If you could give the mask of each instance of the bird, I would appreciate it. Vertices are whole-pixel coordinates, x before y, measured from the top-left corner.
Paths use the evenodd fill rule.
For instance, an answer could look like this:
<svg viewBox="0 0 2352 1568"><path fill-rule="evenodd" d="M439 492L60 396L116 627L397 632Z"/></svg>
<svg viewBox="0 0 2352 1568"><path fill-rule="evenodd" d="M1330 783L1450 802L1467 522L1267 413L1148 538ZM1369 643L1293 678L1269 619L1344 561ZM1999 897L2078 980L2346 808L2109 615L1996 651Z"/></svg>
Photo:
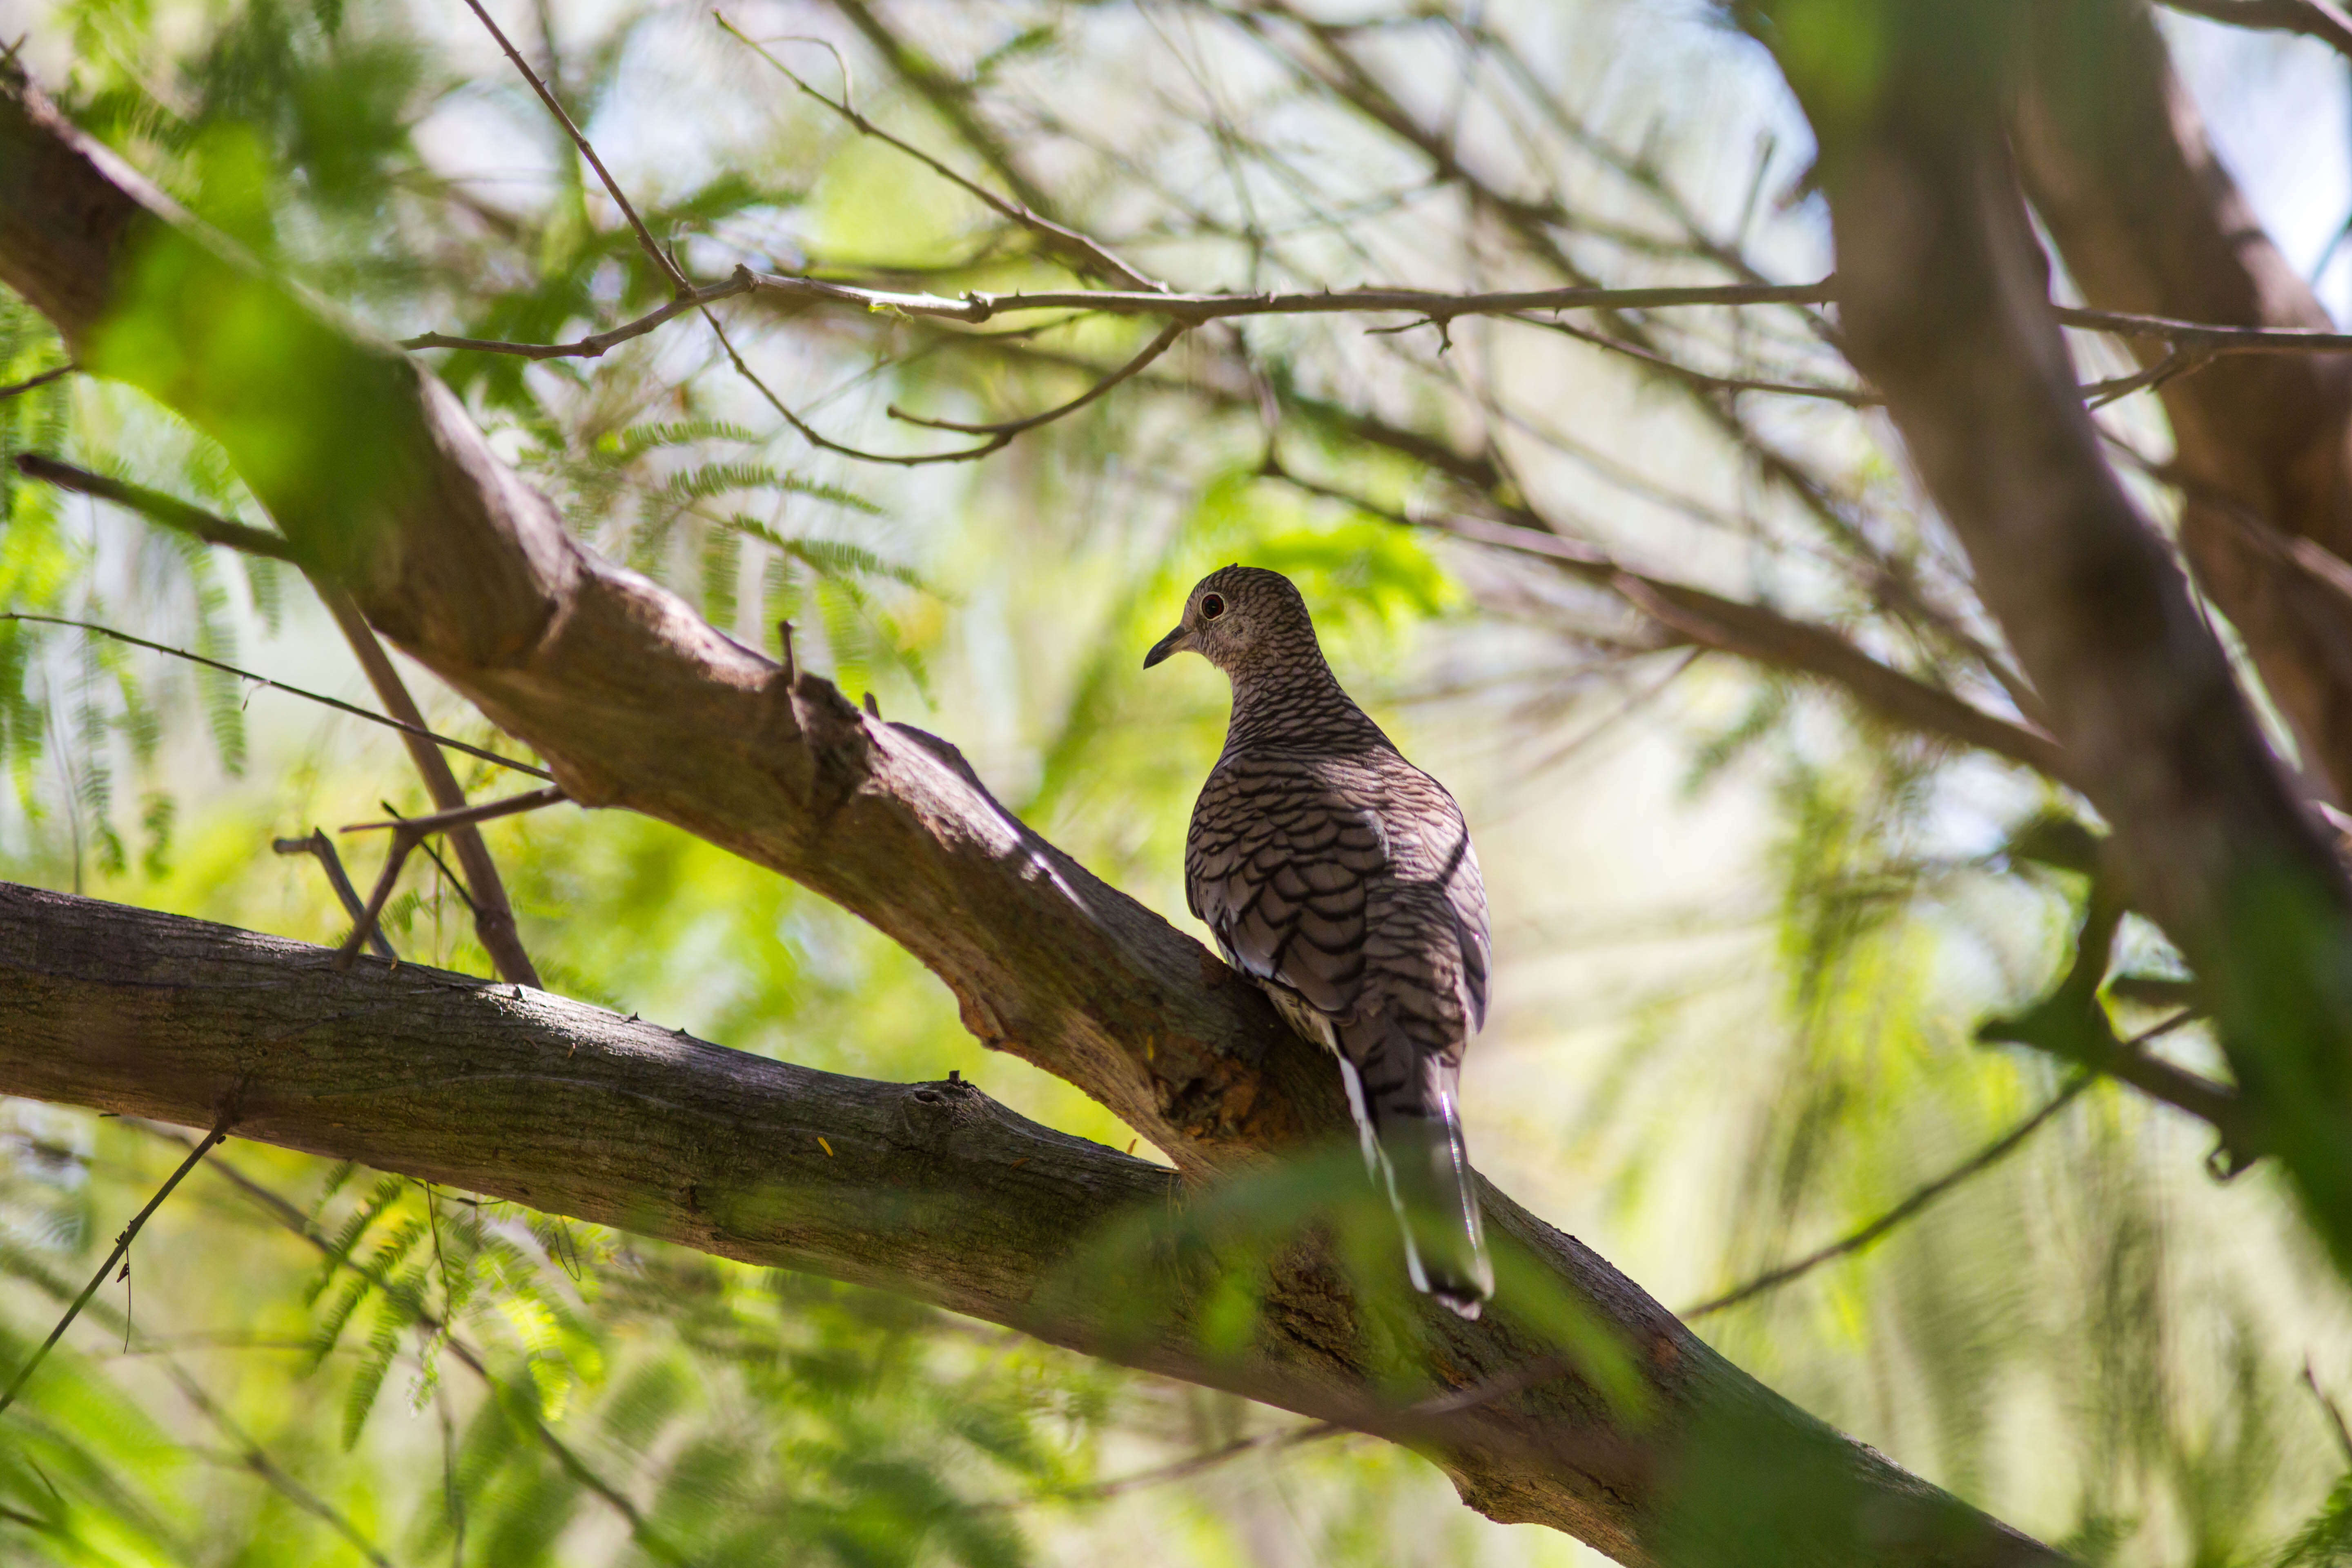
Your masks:
<svg viewBox="0 0 2352 1568"><path fill-rule="evenodd" d="M1411 763L1342 688L1325 659L1303 595L1279 572L1234 563L1209 574L1190 592L1179 624L1146 653L1146 669L1186 650L1202 656L1229 677L1233 704L1225 743L1194 805L1184 853L1187 900L1229 964L1264 990L1293 1029L1336 1058L1370 1174L1396 1211L1412 1286L1473 1321L1493 1294L1493 1277L1457 1103L1464 1048L1485 1022L1492 941L1481 873L1461 808L1442 784Z"/></svg>

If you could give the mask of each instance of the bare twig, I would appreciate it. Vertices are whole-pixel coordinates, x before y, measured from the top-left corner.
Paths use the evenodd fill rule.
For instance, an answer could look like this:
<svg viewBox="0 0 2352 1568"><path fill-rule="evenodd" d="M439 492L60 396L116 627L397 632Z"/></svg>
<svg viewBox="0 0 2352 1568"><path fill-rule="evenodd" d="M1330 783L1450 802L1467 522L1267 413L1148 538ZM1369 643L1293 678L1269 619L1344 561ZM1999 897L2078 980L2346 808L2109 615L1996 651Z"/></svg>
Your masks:
<svg viewBox="0 0 2352 1568"><path fill-rule="evenodd" d="M203 1138L117 1237L112 1250L41 1345L25 1363L0 1397L0 1412L5 1412L39 1365L126 1254L146 1222L211 1149L225 1140L235 1118L225 1113L209 1134Z"/></svg>
<svg viewBox="0 0 2352 1568"><path fill-rule="evenodd" d="M390 829L394 837L383 869L355 928L336 955L334 967L348 970L363 942L374 930L407 857L428 836L558 804L571 798L558 785L495 802L439 812L425 816L352 825L341 829L346 833Z"/></svg>
<svg viewBox="0 0 2352 1568"><path fill-rule="evenodd" d="M2038 1110L1969 1158L1916 1189L1884 1213L1836 1240L1799 1259L1769 1270L1723 1293L1683 1310L1680 1315L1686 1322L1732 1308L1804 1276L1825 1263L1862 1251L1950 1190L2006 1157L2096 1081L2096 1075L2084 1069Z"/></svg>
<svg viewBox="0 0 2352 1568"><path fill-rule="evenodd" d="M626 218L643 248L658 270L671 281L682 300L694 293L694 288L653 236L587 139L549 86L524 59L478 0L465 1L565 132Z"/></svg>
<svg viewBox="0 0 2352 1568"><path fill-rule="evenodd" d="M2194 322L2162 317L2066 306L2052 306L2053 314L2063 325L2121 336L2160 340L2211 354L2265 353L2352 354L2352 333L2291 328L2271 328Z"/></svg>
<svg viewBox="0 0 2352 1568"><path fill-rule="evenodd" d="M442 752L415 731L425 731L423 715L373 631L346 591L313 580L388 713L413 728L403 738L432 799L444 813L466 808L466 796ZM540 989L542 982L523 946L499 869L478 829L470 823L457 823L448 829L451 846L464 869L463 886L482 942L503 980Z"/></svg>
<svg viewBox="0 0 2352 1568"><path fill-rule="evenodd" d="M736 372L744 378L787 424L814 447L856 459L903 467L917 467L976 460L1005 447L1014 437L1009 434L997 434L972 447L927 454L883 454L851 447L823 435L795 414L751 367L733 344L714 314L707 310L704 315Z"/></svg>
<svg viewBox="0 0 2352 1568"><path fill-rule="evenodd" d="M887 411L894 417L920 426L971 435L1010 437L1039 426L1083 408L1152 363L1190 328L1181 321L1169 322L1145 348L1112 374L1100 380L1079 396L1055 407L1021 419L990 424L968 424L909 415L892 405Z"/></svg>
<svg viewBox="0 0 2352 1568"><path fill-rule="evenodd" d="M748 268L739 266L729 280L695 289L630 321L562 344L532 344L474 339L431 331L402 341L400 347L411 350L446 348L541 360L600 357L612 348L646 334L689 310L751 291L758 285Z"/></svg>
<svg viewBox="0 0 2352 1568"><path fill-rule="evenodd" d="M2157 389L2170 381L2201 367L2213 357L2210 350L2175 346L2155 363L2133 374L2083 386L2082 391L2089 408L2097 409L2139 392Z"/></svg>
<svg viewBox="0 0 2352 1568"><path fill-rule="evenodd" d="M620 326L562 344L535 344L427 333L402 342L405 349L450 348L541 360L598 356L617 343L643 335L688 310L756 291L852 307L876 313L980 324L1001 315L1045 310L1165 316L1192 327L1212 321L1265 315L1402 313L1440 322L1467 316L1501 315L1536 321L1526 312L1578 309L1628 310L1819 302L1830 299L1829 285L1738 285L1612 289L1585 288L1465 293L1390 287L1315 291L1162 293L1109 289L972 292L953 296L886 289L814 277L757 273L740 265L726 282L707 286Z"/></svg>
<svg viewBox="0 0 2352 1568"><path fill-rule="evenodd" d="M1338 500L1400 526L1430 526L1475 543L1536 555L1616 595L1683 639L1756 662L1828 681L1880 719L1913 731L1968 744L2015 761L2062 783L2067 780L2066 760L2055 743L2039 731L1993 714L1878 660L1832 629L1686 584L1630 571L1601 550L1545 530L1452 514L1410 514L1385 510L1360 497L1295 476L1275 462L1267 471L1299 488Z"/></svg>
<svg viewBox="0 0 2352 1568"><path fill-rule="evenodd" d="M315 702L375 724L419 736L438 744L531 776L552 780L550 771L482 748L403 722L329 696L283 683L187 650L173 647L94 623L22 611L0 611L0 620L51 625L79 630L207 667L244 680Z"/></svg>
<svg viewBox="0 0 2352 1568"><path fill-rule="evenodd" d="M2352 1429L2336 1401L2321 1387L2310 1361L2306 1358L2301 1373L2302 1380L2320 1405L2347 1464L2352 1464Z"/></svg>
<svg viewBox="0 0 2352 1568"><path fill-rule="evenodd" d="M72 374L79 368L78 364L70 362L15 384L0 387L0 400L5 400L49 384Z"/></svg>
<svg viewBox="0 0 2352 1568"><path fill-rule="evenodd" d="M1383 286L1342 289L1180 293L1100 289L1017 291L1000 294L969 292L961 297L866 289L814 278L753 273L757 286L764 291L849 304L874 310L979 323L1015 310L1066 310L1165 316L1194 326L1209 321L1269 315L1400 313L1443 321L1465 316L1505 315L1576 309L1622 310L1681 307L1788 304L1827 301L1832 297L1830 282L1801 285L1711 285L1622 289L1579 287L1543 289L1456 292Z"/></svg>
<svg viewBox="0 0 2352 1568"><path fill-rule="evenodd" d="M112 502L205 541L247 553L290 563L296 561L289 543L279 534L227 520L159 491L102 476L47 457L29 452L17 455L15 465L24 475L65 489Z"/></svg>
<svg viewBox="0 0 2352 1568"><path fill-rule="evenodd" d="M1858 408L1877 406L1882 400L1870 389L1818 383L1779 382L1725 375L1702 371L1666 355L1618 338L1521 312L1512 312L1510 319L1536 325L1653 366L1706 391L1751 392L1819 398Z"/></svg>
<svg viewBox="0 0 2352 1568"><path fill-rule="evenodd" d="M320 860L331 887L356 928L364 918L365 907L349 879L332 840L320 829L316 829L308 838L279 837L272 841L273 850L279 855L310 854ZM370 927L368 943L378 955L398 963L398 954L381 930Z"/></svg>
<svg viewBox="0 0 2352 1568"><path fill-rule="evenodd" d="M1003 198L928 153L873 123L848 100L847 74L844 67L845 96L840 101L830 98L812 86L762 46L738 29L723 14L713 13L717 26L751 49L789 79L803 94L824 105L868 137L874 138L913 158L973 196L997 213L1038 236L1050 251L1084 275L1108 275L1135 289L1153 289L1164 287L1129 265L1095 239L1041 215L1025 202Z"/></svg>

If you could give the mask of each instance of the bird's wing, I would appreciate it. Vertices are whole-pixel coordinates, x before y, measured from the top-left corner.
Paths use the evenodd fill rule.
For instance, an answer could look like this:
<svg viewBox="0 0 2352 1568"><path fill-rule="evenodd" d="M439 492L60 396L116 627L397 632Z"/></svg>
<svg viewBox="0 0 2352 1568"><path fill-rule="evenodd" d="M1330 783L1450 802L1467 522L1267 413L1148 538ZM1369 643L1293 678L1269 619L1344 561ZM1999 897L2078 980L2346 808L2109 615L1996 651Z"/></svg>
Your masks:
<svg viewBox="0 0 2352 1568"><path fill-rule="evenodd" d="M1383 977L1394 1005L1411 1020L1412 1030L1431 1049L1454 1050L1484 1026L1492 949L1483 879L1461 809L1443 786L1399 758L1388 769L1381 816L1391 857L1390 873L1370 910L1372 968Z"/></svg>
<svg viewBox="0 0 2352 1568"><path fill-rule="evenodd" d="M1338 1017L1350 1011L1365 977L1368 896L1372 883L1387 870L1390 852L1375 799L1365 799L1329 780L1304 758L1242 754L1222 758L1195 806L1186 853L1188 903L1210 928L1231 962L1252 978L1283 986L1319 1013Z"/></svg>

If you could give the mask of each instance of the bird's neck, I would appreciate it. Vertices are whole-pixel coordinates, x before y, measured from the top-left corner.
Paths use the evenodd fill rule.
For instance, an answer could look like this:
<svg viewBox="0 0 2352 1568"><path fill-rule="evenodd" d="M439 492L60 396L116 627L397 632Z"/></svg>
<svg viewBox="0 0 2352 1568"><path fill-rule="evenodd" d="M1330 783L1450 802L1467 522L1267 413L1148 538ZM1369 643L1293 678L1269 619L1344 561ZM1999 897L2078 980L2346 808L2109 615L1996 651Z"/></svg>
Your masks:
<svg viewBox="0 0 2352 1568"><path fill-rule="evenodd" d="M1255 661L1228 670L1234 697L1225 749L1266 745L1290 750L1352 751L1387 742L1385 736L1340 686L1318 648L1310 647L1280 658Z"/></svg>

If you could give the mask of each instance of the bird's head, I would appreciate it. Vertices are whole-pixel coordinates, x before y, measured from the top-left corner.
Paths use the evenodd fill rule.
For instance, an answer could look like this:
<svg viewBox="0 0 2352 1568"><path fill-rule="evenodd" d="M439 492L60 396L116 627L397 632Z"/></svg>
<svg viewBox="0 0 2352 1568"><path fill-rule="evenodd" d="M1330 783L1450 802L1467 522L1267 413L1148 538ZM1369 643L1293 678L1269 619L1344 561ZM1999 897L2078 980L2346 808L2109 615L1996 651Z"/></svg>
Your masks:
<svg viewBox="0 0 2352 1568"><path fill-rule="evenodd" d="M1232 564L1208 574L1191 592L1178 626L1150 648L1143 662L1148 669L1177 652L1194 651L1228 674L1264 658L1318 651L1312 624L1301 595L1287 578L1271 570Z"/></svg>

